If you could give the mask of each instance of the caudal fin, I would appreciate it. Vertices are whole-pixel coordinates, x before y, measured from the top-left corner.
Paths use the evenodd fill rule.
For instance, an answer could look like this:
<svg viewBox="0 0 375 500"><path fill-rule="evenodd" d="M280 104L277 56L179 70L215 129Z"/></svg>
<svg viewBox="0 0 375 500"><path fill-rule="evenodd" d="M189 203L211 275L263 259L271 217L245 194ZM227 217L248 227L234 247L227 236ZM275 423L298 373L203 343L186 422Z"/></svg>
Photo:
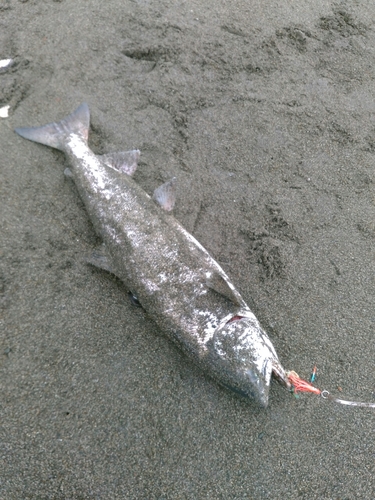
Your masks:
<svg viewBox="0 0 375 500"><path fill-rule="evenodd" d="M90 117L89 109L87 104L83 103L71 114L59 122L55 122L39 127L34 127L16 128L15 132L26 139L46 145L57 149L64 150L64 146L67 136L73 133L80 135L87 143Z"/></svg>

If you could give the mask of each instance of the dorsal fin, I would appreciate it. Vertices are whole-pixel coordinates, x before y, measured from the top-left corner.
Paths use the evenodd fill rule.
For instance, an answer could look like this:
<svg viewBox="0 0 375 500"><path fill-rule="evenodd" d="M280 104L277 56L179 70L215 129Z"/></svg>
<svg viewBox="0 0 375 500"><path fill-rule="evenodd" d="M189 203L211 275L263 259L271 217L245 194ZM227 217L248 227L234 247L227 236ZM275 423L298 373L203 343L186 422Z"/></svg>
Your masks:
<svg viewBox="0 0 375 500"><path fill-rule="evenodd" d="M176 198L176 177L174 177L154 190L153 198L164 210L169 211L173 210L175 204Z"/></svg>

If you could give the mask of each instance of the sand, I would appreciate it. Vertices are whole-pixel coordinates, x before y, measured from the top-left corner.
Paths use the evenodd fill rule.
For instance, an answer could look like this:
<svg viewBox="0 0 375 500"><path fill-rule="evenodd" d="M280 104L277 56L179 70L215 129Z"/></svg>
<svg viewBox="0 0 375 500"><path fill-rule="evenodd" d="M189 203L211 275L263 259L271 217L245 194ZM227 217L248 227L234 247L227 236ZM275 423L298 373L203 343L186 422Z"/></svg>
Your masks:
<svg viewBox="0 0 375 500"><path fill-rule="evenodd" d="M23 140L12 131L15 126L39 125L62 118L86 100L92 113L90 145L97 154L139 148L143 155L134 179L149 193L173 175L179 179L175 216L218 260L254 311L273 342L283 365L307 379L315 363L318 368L317 386L345 399L375 401L374 341L375 135L375 6L373 2L217 0L194 1L2 0L0 4L0 59L14 58L13 67L0 73L0 108L9 105L9 117L0 118L1 273L0 394L1 412L0 499L369 499L375 496L375 410L340 406L312 394L296 398L274 382L267 410L236 397L207 378L166 339L143 310L130 305L125 287L113 276L86 265L84 258L99 243L72 181L62 174L69 163L61 152Z"/></svg>

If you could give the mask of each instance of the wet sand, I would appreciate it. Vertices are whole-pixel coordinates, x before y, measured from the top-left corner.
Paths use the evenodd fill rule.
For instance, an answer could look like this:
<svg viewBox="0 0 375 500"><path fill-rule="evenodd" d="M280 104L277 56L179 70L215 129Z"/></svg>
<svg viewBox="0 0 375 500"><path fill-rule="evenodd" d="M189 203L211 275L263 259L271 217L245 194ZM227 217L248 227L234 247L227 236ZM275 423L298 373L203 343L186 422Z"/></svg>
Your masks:
<svg viewBox="0 0 375 500"><path fill-rule="evenodd" d="M345 399L375 401L374 341L375 135L375 8L373 2L291 1L191 1L1 1L0 6L0 59L15 58L11 69L0 73L0 107L10 105L9 118L0 118L1 268L1 356L0 499L234 499L373 499L375 482L374 410L339 406L309 394L297 399L274 383L266 411L227 392L201 373L161 333L143 311L130 305L125 288L115 277L86 265L83 258L99 243L72 181L62 174L69 163L61 152L20 139L13 131L13 127L43 124L63 117L86 100L92 116L89 144L97 154L139 148L143 156L134 178L149 193L173 175L179 179L175 216L211 253L226 270L267 331L284 366L308 378L315 363L318 368L317 386Z"/></svg>

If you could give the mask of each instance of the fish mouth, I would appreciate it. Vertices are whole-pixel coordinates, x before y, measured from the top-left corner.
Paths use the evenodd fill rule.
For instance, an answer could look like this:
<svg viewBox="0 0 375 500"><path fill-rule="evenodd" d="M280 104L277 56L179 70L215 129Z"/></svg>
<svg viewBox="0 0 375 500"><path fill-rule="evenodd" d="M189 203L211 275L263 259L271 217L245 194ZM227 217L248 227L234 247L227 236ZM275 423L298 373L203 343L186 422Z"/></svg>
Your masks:
<svg viewBox="0 0 375 500"><path fill-rule="evenodd" d="M285 387L289 390L291 389L291 384L287 376L286 372L278 361L277 362L273 361L272 364L272 374L275 380L281 385Z"/></svg>

